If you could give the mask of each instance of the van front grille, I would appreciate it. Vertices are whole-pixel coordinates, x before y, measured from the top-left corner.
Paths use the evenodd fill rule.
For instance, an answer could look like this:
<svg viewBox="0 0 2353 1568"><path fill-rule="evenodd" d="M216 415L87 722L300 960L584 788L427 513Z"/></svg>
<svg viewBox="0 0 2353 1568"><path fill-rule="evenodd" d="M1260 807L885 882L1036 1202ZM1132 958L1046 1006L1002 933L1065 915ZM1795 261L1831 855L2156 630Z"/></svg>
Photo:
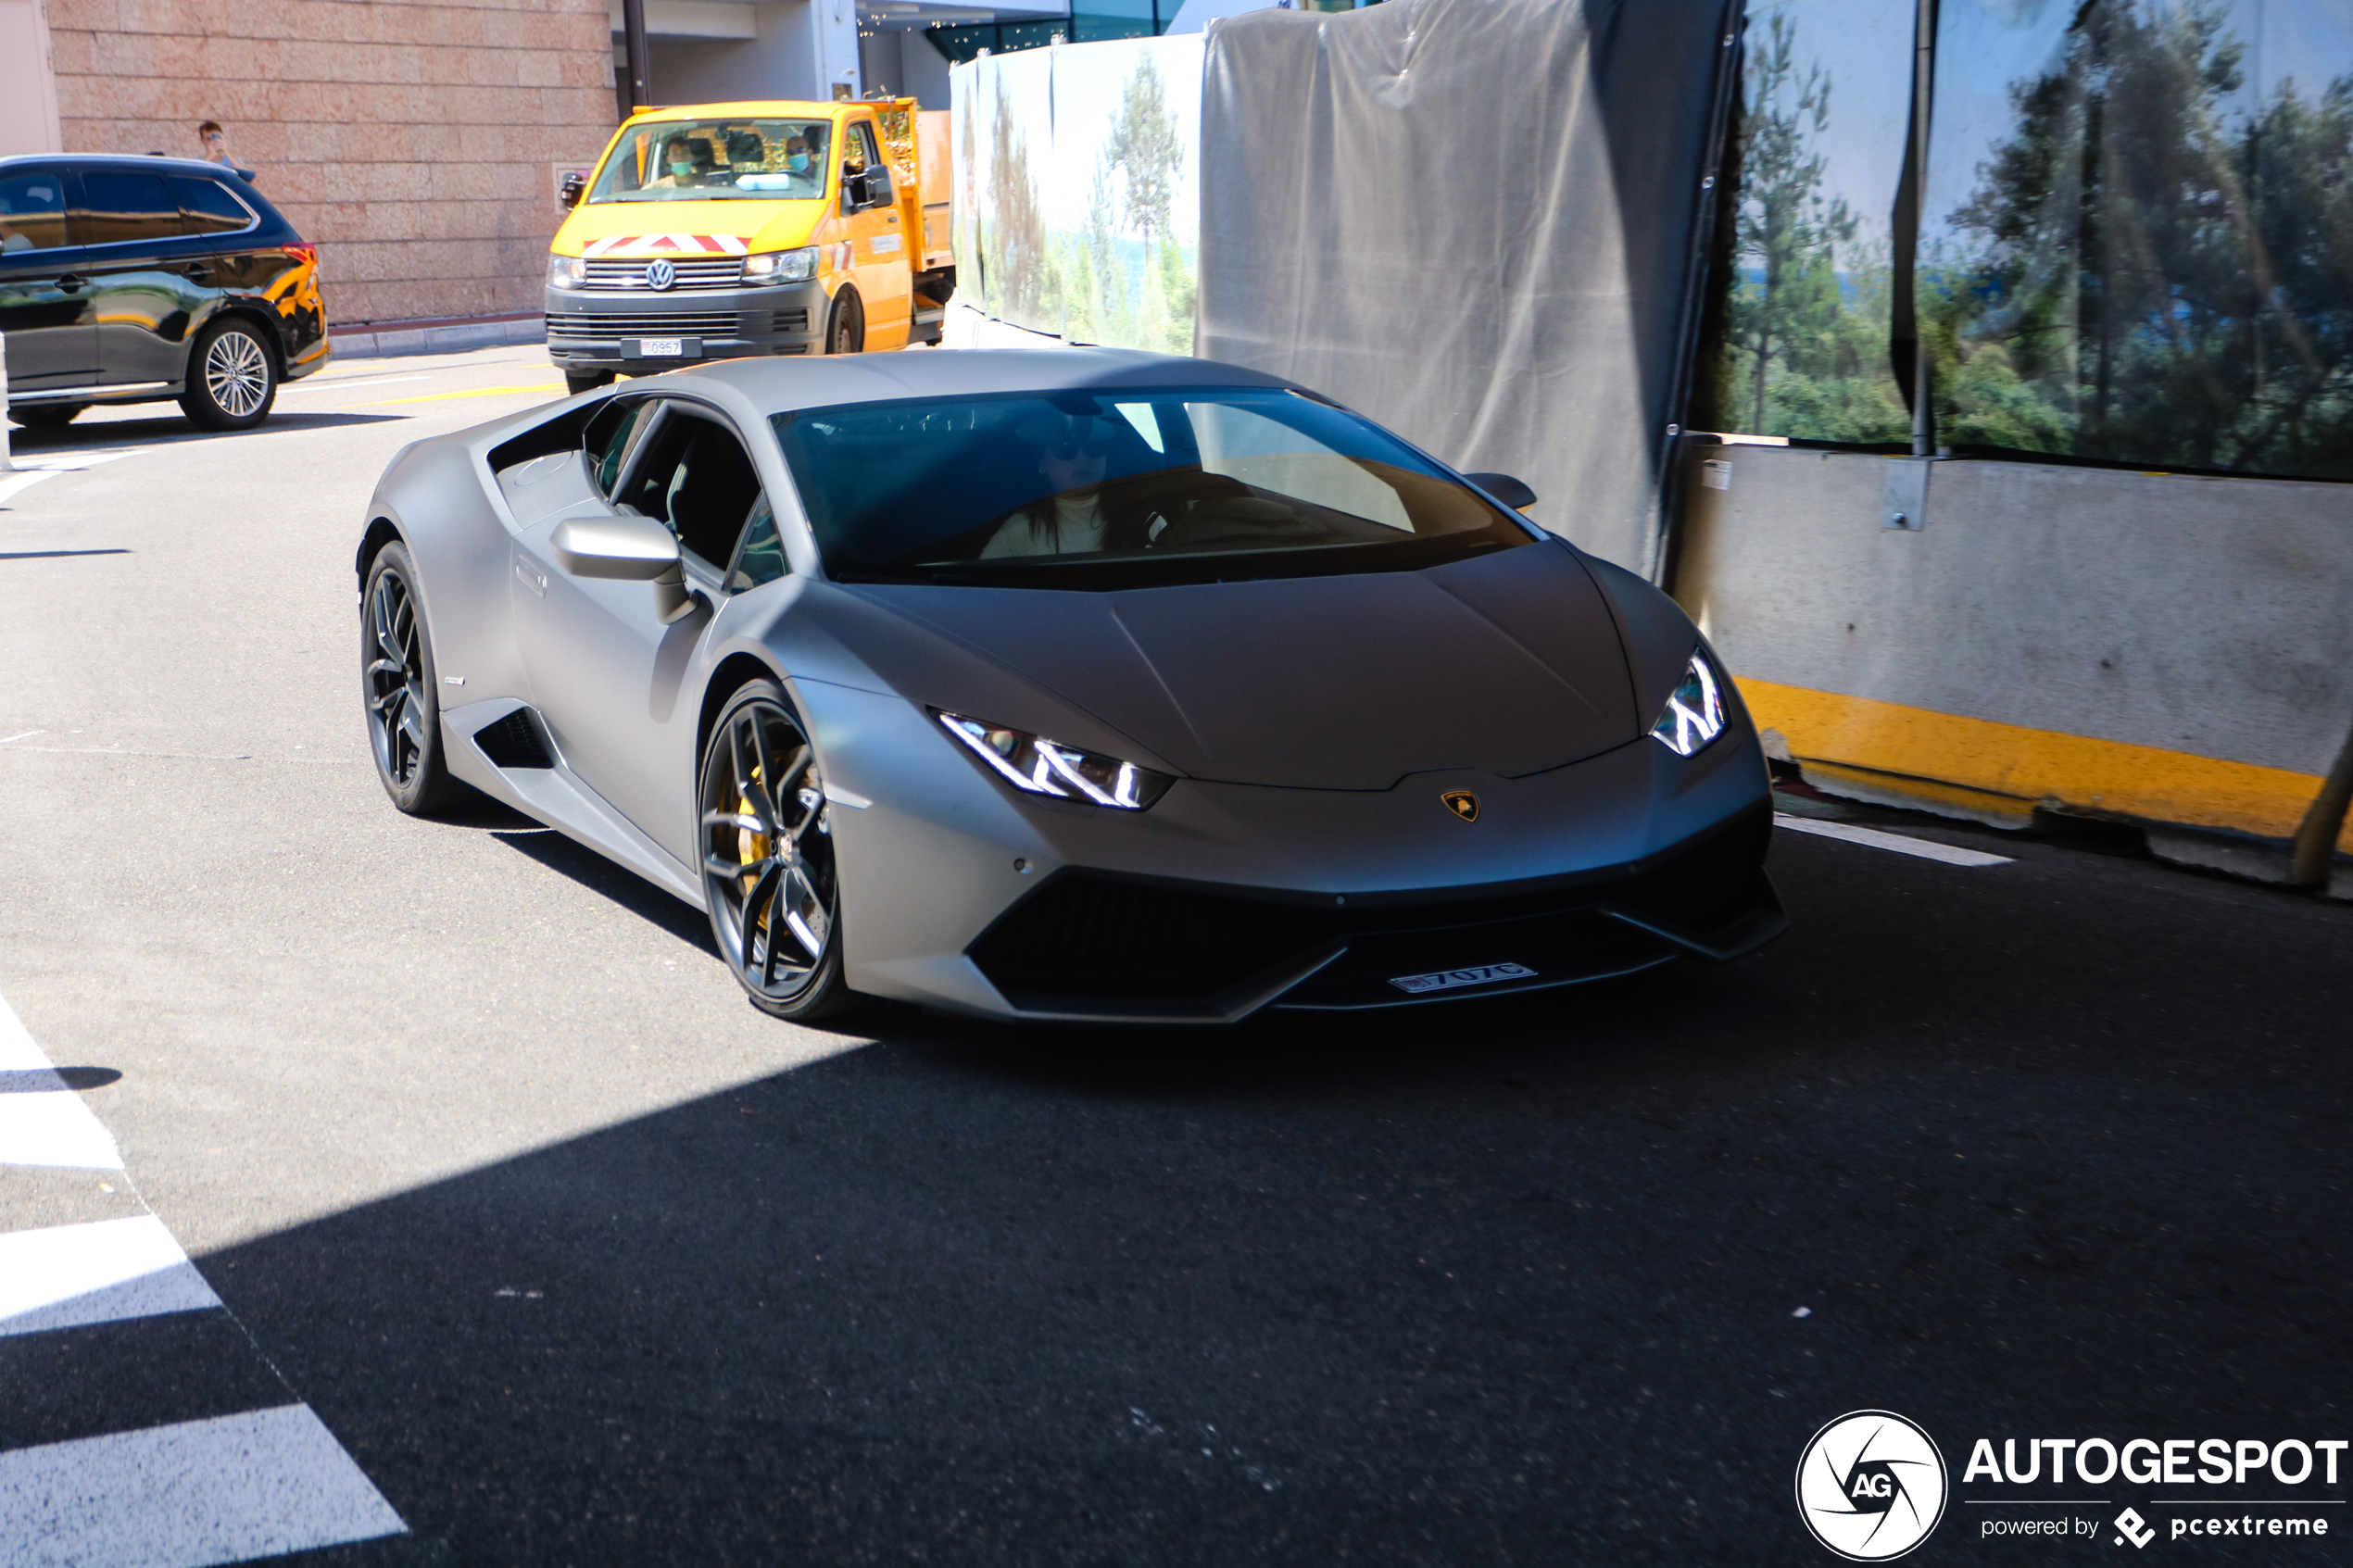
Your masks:
<svg viewBox="0 0 2353 1568"><path fill-rule="evenodd" d="M741 335L742 318L734 313L649 312L612 313L584 311L551 311L547 318L549 337L612 343L626 337L662 336L692 336L709 338L735 338Z"/></svg>
<svg viewBox="0 0 2353 1568"><path fill-rule="evenodd" d="M674 271L673 290L738 287L742 281L742 257L723 257L699 259L668 258ZM585 262L585 286L591 288L620 289L648 289L647 271L653 258L631 259L592 259Z"/></svg>

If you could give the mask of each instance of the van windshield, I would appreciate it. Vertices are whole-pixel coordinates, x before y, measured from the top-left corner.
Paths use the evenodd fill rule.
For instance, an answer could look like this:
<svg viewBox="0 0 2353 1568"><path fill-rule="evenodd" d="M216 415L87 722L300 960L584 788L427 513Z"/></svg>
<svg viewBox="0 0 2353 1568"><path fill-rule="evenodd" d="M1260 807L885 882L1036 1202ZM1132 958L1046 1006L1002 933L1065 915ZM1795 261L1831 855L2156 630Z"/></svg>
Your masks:
<svg viewBox="0 0 2353 1568"><path fill-rule="evenodd" d="M1416 570L1533 541L1527 526L1375 426L1347 412L1290 391L1188 388L1169 391L1063 392L872 403L778 414L773 420L830 576L842 582L920 582L1098 590L1232 579Z"/></svg>
<svg viewBox="0 0 2353 1568"><path fill-rule="evenodd" d="M640 122L630 126L599 171L583 204L720 199L817 200L824 196L830 126L826 121L757 119L713 121L678 120Z"/></svg>

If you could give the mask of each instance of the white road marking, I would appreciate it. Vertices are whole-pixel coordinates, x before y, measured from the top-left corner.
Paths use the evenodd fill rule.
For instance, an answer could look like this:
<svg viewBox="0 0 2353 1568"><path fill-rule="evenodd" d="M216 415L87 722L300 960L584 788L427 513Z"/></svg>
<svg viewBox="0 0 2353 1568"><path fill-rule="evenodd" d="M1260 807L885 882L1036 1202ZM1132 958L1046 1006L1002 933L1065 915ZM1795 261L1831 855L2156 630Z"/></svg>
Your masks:
<svg viewBox="0 0 2353 1568"><path fill-rule="evenodd" d="M31 732L26 732L6 737L0 737L0 745L6 745L19 740L27 739L46 733L44 729Z"/></svg>
<svg viewBox="0 0 2353 1568"><path fill-rule="evenodd" d="M107 450L74 451L28 456L18 455L13 458L14 466L20 470L37 470L52 471L75 471L146 450L143 448Z"/></svg>
<svg viewBox="0 0 2353 1568"><path fill-rule="evenodd" d="M2013 859L1894 834L1857 825L1827 822L1777 812L1774 819L1778 828L1819 835L1961 867L1982 867L2013 863Z"/></svg>
<svg viewBox="0 0 2353 1568"><path fill-rule="evenodd" d="M18 1081L30 1085L18 1092L0 1092L0 1164L120 1170L123 1163L112 1137L77 1093L66 1086L6 1000L0 997L0 1073L26 1075Z"/></svg>
<svg viewBox="0 0 2353 1568"><path fill-rule="evenodd" d="M308 1405L294 1405L0 1453L0 1566L66 1564L87 1568L200 1568L406 1533L405 1524Z"/></svg>
<svg viewBox="0 0 2353 1568"><path fill-rule="evenodd" d="M360 378L333 378L323 380L313 378L287 384L282 391L288 392L309 389L335 388L377 385L428 379L423 373L394 376Z"/></svg>
<svg viewBox="0 0 2353 1568"><path fill-rule="evenodd" d="M144 1216L0 1234L0 1336L221 1307L222 1303L158 1218Z"/></svg>
<svg viewBox="0 0 2353 1568"><path fill-rule="evenodd" d="M0 503L5 503L37 483L63 470L50 469L23 470L11 476L0 478Z"/></svg>

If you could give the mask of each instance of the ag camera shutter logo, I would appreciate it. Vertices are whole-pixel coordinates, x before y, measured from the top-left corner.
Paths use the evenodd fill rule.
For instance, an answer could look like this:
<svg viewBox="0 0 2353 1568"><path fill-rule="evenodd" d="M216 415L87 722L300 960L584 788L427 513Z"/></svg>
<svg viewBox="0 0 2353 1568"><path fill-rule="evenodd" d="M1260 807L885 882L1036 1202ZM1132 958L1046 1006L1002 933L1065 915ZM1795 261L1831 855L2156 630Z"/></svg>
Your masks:
<svg viewBox="0 0 2353 1568"><path fill-rule="evenodd" d="M1803 1450L1794 1486L1800 1516L1817 1539L1831 1552L1849 1561L1873 1562L1902 1557L1926 1539L1942 1518L1949 1494L1945 1464L1932 1439L1916 1424L1891 1411L1866 1410L1840 1416L1818 1431Z"/></svg>

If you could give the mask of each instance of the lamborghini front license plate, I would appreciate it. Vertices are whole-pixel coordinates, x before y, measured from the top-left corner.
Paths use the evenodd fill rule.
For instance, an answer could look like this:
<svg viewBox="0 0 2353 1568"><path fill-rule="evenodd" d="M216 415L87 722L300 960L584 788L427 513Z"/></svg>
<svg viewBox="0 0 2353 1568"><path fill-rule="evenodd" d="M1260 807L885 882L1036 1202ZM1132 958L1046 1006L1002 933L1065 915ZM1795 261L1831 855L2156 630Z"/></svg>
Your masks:
<svg viewBox="0 0 2353 1568"><path fill-rule="evenodd" d="M1537 972L1522 964L1509 961L1449 971L1391 978L1390 984L1410 994L1418 994L1450 988L1498 983L1504 981L1536 977Z"/></svg>

